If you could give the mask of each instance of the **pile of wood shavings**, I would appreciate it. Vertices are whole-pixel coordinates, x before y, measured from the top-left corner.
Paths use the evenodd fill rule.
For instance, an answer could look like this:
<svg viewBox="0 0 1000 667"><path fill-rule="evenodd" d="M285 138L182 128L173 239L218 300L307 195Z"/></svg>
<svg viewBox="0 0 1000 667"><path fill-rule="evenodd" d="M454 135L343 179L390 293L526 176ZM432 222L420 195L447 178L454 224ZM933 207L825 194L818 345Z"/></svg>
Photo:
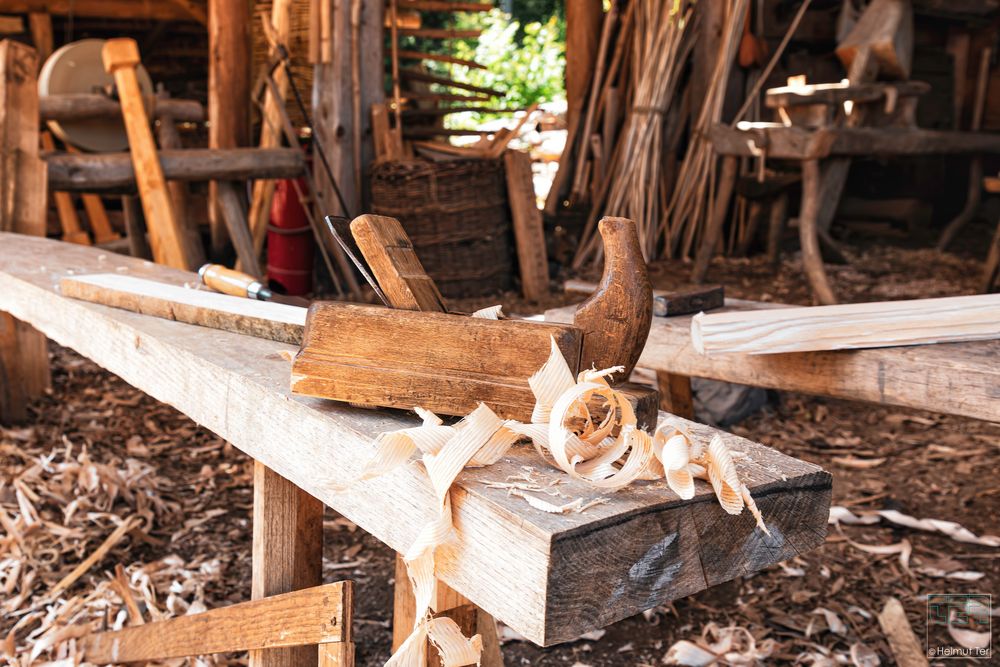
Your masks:
<svg viewBox="0 0 1000 667"><path fill-rule="evenodd" d="M228 567L244 558L223 549L203 549L199 544L217 524L234 523L230 512L250 509L250 477L243 465L206 466L206 461L222 455L225 444L158 403L109 376L91 372L92 365L60 351L63 362L54 368L56 392L42 400L38 415L30 427L0 429L0 607L0 652L10 665L77 664L76 638L94 630L117 629L128 623L149 622L219 606L220 600L207 598L206 591L230 591L223 579ZM191 485L182 487L160 473L174 466L190 474ZM249 537L249 523L244 516L236 532L246 541ZM245 504L232 497L231 485L244 489ZM231 664L231 660L221 657L202 664ZM221 502L212 493L226 491L229 498Z"/></svg>

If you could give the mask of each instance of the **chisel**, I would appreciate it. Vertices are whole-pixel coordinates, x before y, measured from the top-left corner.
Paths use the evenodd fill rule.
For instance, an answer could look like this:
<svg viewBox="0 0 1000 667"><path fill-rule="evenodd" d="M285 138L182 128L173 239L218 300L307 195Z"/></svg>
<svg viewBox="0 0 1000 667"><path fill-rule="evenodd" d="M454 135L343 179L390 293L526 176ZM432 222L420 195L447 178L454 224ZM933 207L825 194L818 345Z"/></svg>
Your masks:
<svg viewBox="0 0 1000 667"><path fill-rule="evenodd" d="M301 297L282 295L275 292L250 275L230 269L222 265L209 263L204 265L199 269L198 274L202 283L211 289L228 295L296 306L309 307L310 301Z"/></svg>

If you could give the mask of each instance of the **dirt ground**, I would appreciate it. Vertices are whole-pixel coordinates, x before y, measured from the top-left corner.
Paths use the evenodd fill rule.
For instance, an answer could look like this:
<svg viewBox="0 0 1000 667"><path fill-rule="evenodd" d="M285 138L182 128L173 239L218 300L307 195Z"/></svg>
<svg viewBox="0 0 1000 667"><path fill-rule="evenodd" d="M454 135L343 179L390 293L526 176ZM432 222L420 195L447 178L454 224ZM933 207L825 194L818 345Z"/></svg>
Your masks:
<svg viewBox="0 0 1000 667"><path fill-rule="evenodd" d="M37 418L28 426L0 430L0 640L8 663L22 665L61 657L55 641L73 635L64 625L85 620L122 621L121 585L113 583L116 564L148 620L243 601L250 593L251 467L247 458L212 434L68 350L53 346L53 390L32 408ZM938 534L883 523L831 527L825 546L800 558L625 620L587 638L544 650L514 638L503 645L507 665L658 665L675 641L736 637L731 664L893 664L892 655L876 617L888 596L899 598L922 646L928 593L1000 593L1000 549L958 542ZM978 535L1000 534L1000 425L938 414L788 394L775 394L769 407L732 428L735 432L827 468L834 476L833 502L854 512L891 508L915 517L956 521ZM974 293L982 245L972 243L952 254L882 245L857 253L851 267L831 267L831 277L846 302ZM386 547L329 510L326 518L325 578L355 580L357 664L378 666L389 656L393 557ZM794 255L776 276L762 258L717 260L711 277L725 284L729 296L808 304L808 292ZM134 522L106 556L53 601L48 591L125 520ZM676 262L656 265L654 280L661 288L684 282L689 268ZM903 545L912 549L907 568L897 553L871 554L865 545ZM240 655L209 660L202 664L242 664ZM511 297L508 308L522 313L527 307Z"/></svg>

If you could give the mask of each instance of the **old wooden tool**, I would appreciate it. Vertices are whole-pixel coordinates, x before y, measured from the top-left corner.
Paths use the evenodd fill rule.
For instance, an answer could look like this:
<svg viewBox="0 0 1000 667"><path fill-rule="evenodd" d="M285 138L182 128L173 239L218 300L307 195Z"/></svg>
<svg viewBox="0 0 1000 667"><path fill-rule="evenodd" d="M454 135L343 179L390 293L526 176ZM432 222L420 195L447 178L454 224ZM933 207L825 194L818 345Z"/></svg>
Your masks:
<svg viewBox="0 0 1000 667"><path fill-rule="evenodd" d="M122 108L131 153L155 262L186 270L188 265L181 240L181 233L158 158L154 141L144 107L135 68L140 64L138 48L134 40L127 38L107 40L101 52L106 70L113 74Z"/></svg>
<svg viewBox="0 0 1000 667"><path fill-rule="evenodd" d="M582 306L573 325L554 330L537 322L518 320L486 320L448 313L433 281L426 275L403 229L395 219L363 215L351 224L360 248L391 305L423 313L388 313L381 309L330 303L314 304L309 313L303 345L293 365L292 388L294 392L357 403L406 408L418 405L446 415L465 415L483 401L503 416L528 421L535 401L527 381L548 357L550 336L561 349L574 375L580 368L626 366L620 378L626 381L644 344L652 315L651 290L633 222L623 219L606 219L601 226L608 259L601 289ZM655 390L620 385L639 406L656 406ZM640 421L649 423L648 409Z"/></svg>
<svg viewBox="0 0 1000 667"><path fill-rule="evenodd" d="M198 271L199 278L204 285L214 290L228 295L303 307L308 307L310 301L301 297L289 296L276 293L254 277L218 264L205 264Z"/></svg>
<svg viewBox="0 0 1000 667"><path fill-rule="evenodd" d="M584 331L583 351L580 363L581 368L607 368L618 365L624 366L624 371L619 377L627 379L634 368L648 336L652 315L652 288L639 244L635 223L625 218L605 217L599 222L599 229L604 245L605 264L602 279L596 291L577 308L573 324Z"/></svg>
<svg viewBox="0 0 1000 667"><path fill-rule="evenodd" d="M669 290L653 290L653 315L659 317L670 317L690 314L722 307L724 303L724 287L716 284L708 285L689 284ZM597 290L598 284L579 280L567 280L564 284L564 291L568 294L578 294L587 297Z"/></svg>

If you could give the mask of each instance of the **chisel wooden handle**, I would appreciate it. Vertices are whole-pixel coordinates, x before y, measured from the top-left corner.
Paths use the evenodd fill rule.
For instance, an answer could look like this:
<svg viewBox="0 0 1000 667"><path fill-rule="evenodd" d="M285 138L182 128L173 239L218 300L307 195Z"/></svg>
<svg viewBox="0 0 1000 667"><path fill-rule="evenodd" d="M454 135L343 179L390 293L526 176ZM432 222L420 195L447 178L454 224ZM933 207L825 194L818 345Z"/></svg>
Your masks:
<svg viewBox="0 0 1000 667"><path fill-rule="evenodd" d="M198 273L203 284L216 291L233 296L263 300L269 300L272 292L253 276L234 270L218 264L205 264L200 268Z"/></svg>

